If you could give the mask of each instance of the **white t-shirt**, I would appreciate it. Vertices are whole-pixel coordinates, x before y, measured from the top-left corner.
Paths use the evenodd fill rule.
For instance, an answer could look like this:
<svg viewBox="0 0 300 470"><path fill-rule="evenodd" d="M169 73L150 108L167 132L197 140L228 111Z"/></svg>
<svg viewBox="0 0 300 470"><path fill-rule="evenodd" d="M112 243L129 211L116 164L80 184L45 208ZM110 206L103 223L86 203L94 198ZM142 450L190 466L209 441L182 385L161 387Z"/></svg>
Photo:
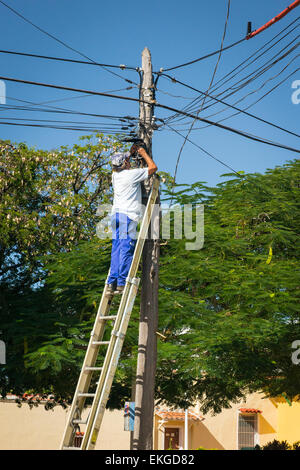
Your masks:
<svg viewBox="0 0 300 470"><path fill-rule="evenodd" d="M114 195L113 205L111 215L117 212L125 214L131 219L137 222L139 220L141 213L141 188L140 183L148 178L148 168L144 168L140 169L135 169L123 170L119 172L113 172L112 176L112 180Z"/></svg>

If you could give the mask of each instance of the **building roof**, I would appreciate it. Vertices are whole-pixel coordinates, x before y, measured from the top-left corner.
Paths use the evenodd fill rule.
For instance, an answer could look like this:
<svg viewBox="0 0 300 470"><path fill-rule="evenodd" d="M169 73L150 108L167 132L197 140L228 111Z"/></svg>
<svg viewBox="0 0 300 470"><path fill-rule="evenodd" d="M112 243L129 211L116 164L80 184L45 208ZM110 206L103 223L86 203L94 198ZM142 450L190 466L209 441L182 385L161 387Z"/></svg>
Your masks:
<svg viewBox="0 0 300 470"><path fill-rule="evenodd" d="M165 409L155 409L155 414L162 418L165 421L171 421L175 420L178 421L184 421L185 419L185 411L183 410L173 410L173 411ZM188 419L194 421L201 421L205 418L204 417L194 412L190 411L188 411Z"/></svg>
<svg viewBox="0 0 300 470"><path fill-rule="evenodd" d="M262 413L262 411L258 409L252 408L239 408L239 411L242 413Z"/></svg>

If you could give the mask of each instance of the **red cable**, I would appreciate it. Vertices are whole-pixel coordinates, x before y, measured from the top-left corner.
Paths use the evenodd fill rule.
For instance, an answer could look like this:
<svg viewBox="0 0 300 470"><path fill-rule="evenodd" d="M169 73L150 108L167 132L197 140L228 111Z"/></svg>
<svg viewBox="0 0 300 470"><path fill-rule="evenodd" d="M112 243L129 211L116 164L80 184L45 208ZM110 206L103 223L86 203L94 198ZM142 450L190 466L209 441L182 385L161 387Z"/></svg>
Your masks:
<svg viewBox="0 0 300 470"><path fill-rule="evenodd" d="M289 6L284 10L264 25L258 29L250 33L246 38L247 40L253 37L269 27L278 21L291 11L291 10L300 5L300 0L296 0Z"/></svg>

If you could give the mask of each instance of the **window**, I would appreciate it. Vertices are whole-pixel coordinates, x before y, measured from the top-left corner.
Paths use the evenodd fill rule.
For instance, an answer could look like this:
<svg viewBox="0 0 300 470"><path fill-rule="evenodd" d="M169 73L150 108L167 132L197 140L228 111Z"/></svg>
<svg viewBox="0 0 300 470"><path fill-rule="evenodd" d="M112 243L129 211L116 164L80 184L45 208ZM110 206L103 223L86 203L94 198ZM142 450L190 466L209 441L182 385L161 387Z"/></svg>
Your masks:
<svg viewBox="0 0 300 470"><path fill-rule="evenodd" d="M241 450L254 449L255 445L257 444L256 440L257 426L257 415L243 414L239 414L238 429L238 449Z"/></svg>

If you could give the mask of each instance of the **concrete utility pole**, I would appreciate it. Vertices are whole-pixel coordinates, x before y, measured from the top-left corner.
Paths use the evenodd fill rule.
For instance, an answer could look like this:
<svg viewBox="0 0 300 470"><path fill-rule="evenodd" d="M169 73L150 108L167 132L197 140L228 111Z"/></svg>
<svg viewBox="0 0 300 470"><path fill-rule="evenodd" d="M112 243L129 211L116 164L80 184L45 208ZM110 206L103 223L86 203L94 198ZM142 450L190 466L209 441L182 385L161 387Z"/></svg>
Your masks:
<svg viewBox="0 0 300 470"><path fill-rule="evenodd" d="M159 257L159 210L155 210L152 220L152 233L154 225L157 239L152 239L150 226L148 237L145 241L142 257L141 296L137 370L135 392L135 422L132 443L133 450L151 450L153 445L153 429L154 395L157 353L157 341L156 334L158 323L158 279ZM146 144L148 153L152 158L152 130L154 99L154 90L151 57L150 51L146 47L142 54L142 69L143 77L140 98L150 103L140 103L140 123L139 136ZM152 183L152 176L142 187L142 203L146 205ZM160 204L158 199L155 204Z"/></svg>

